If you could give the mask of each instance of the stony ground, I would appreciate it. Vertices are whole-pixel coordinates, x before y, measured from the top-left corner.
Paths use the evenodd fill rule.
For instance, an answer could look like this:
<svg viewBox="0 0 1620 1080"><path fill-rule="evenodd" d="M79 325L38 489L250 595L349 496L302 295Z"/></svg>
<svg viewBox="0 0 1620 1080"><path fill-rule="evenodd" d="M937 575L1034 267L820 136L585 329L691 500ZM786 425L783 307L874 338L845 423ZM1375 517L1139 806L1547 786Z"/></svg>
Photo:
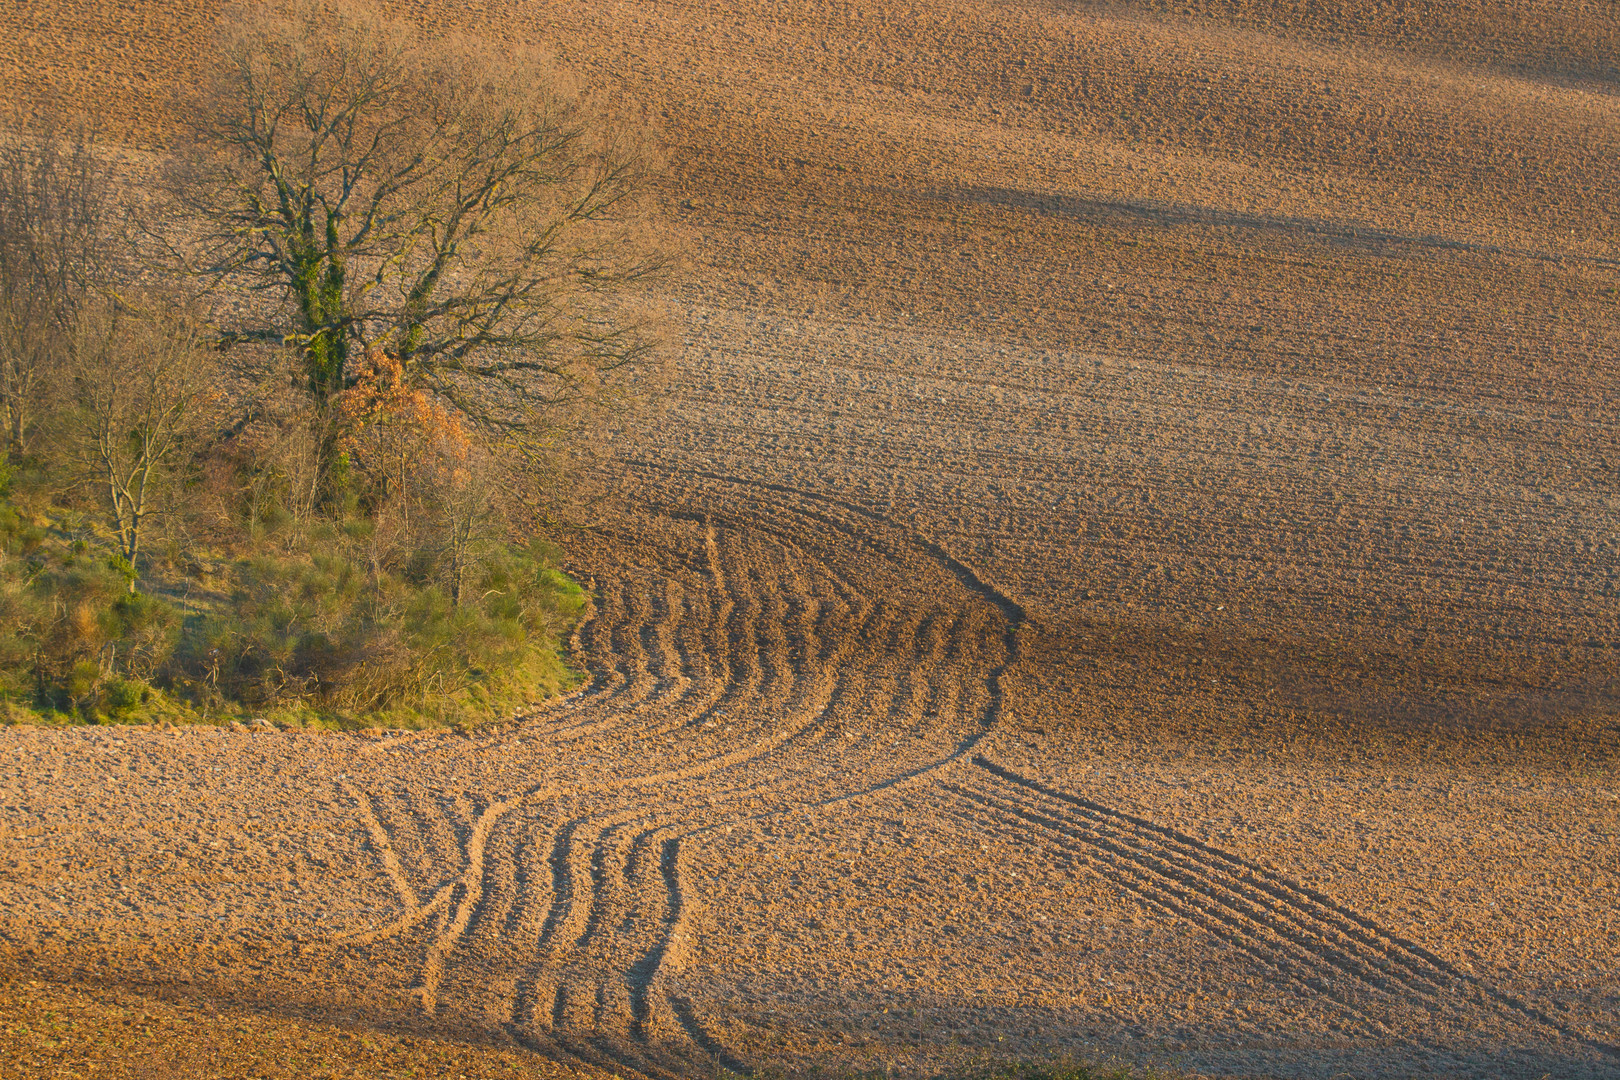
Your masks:
<svg viewBox="0 0 1620 1080"><path fill-rule="evenodd" d="M667 292L679 378L657 416L616 432L592 475L615 496L581 524L570 550L599 597L578 645L591 685L498 732L389 739L294 734L14 729L0 736L0 932L17 978L219 1004L235 1015L469 1042L652 1075L753 1067L946 1068L988 1055L1094 1054L1240 1076L1620 1076L1620 488L1616 13L1605 3L1147 3L514 3L401 6L428 25L548 42L584 82L612 88L664 143L660 227L686 264ZM135 151L173 141L168 95L205 67L208 6L36 0L0 14L7 93L99 101Z"/></svg>

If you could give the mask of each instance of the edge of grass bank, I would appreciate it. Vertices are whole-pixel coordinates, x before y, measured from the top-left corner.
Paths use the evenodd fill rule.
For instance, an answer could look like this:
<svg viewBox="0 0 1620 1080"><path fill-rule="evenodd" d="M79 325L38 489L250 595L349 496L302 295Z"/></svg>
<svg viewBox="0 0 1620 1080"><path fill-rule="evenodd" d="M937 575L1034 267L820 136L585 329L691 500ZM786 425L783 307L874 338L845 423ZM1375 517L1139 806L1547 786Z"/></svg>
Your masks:
<svg viewBox="0 0 1620 1080"><path fill-rule="evenodd" d="M42 501L22 505L0 497L0 725L267 723L279 727L347 730L465 728L501 721L584 682L568 659L566 641L591 607L584 589L557 566L558 552L545 542L487 544L458 598L444 583L430 550L385 562L376 557L373 524L362 519L326 523L293 536L271 531L228 547L172 545L144 561L138 592L130 592L131 570L93 517Z"/></svg>

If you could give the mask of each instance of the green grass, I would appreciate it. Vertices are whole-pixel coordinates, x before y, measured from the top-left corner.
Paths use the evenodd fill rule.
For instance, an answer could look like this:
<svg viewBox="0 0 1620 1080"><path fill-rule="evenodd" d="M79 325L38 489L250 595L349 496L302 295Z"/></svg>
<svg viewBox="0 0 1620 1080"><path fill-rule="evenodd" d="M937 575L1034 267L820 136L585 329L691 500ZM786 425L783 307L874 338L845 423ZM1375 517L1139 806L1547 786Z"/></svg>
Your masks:
<svg viewBox="0 0 1620 1080"><path fill-rule="evenodd" d="M252 716L300 726L409 727L472 725L500 717L578 684L558 644L587 606L582 589L553 565L553 553L544 545L490 545L464 588L464 603L453 605L428 549L380 559L368 520L318 521L295 538L262 536L223 552L173 552L144 573L139 594L128 593L129 569L110 543L70 509L19 506L0 499L0 720L10 723L96 723L215 722Z"/></svg>

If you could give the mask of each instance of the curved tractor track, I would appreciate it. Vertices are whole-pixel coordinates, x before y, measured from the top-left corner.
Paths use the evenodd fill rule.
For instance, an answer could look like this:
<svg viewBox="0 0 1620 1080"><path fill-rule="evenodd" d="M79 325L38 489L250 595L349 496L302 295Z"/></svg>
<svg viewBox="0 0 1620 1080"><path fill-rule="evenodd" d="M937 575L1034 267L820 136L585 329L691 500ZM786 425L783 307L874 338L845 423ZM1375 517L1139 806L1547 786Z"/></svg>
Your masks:
<svg viewBox="0 0 1620 1080"><path fill-rule="evenodd" d="M1000 674L1016 650L1011 604L927 544L893 531L857 532L848 507L794 512L776 504L745 528L734 519L669 520L669 531L690 544L607 578L579 644L594 661L588 688L476 747L475 754L498 755L507 773L548 777L494 798L451 795L449 785L350 787L379 865L399 897L396 917L335 944L350 950L406 949L418 956L412 992L425 1012L496 1024L519 1042L650 1074L745 1062L709 1033L679 989L692 915L705 904L683 867L691 846L742 827L923 784L966 761L998 718ZM820 534L839 528L865 546L881 545L926 576L905 595L881 594L838 575L811 552ZM371 757L380 779L390 758L411 757L413 770L456 767L420 741L387 744ZM573 775L552 772L559 757L579 762Z"/></svg>
<svg viewBox="0 0 1620 1080"><path fill-rule="evenodd" d="M1004 672L1016 661L1025 612L937 545L854 503L715 475L723 516L684 498L655 518L656 542L624 560L608 529L596 537L608 557L594 611L576 643L592 662L589 686L473 747L514 779L493 795L454 792L457 751L409 740L381 745L369 758L379 778L407 757L416 776L444 769L446 783L347 789L365 821L377 866L397 893L399 910L390 921L334 943L362 967L375 950L394 950L414 976L409 989L424 1013L496 1031L534 1049L650 1076L754 1066L747 1049L730 1045L684 984L697 930L714 901L689 870L692 854L744 830L880 800L944 801L933 825L944 840L1009 833L1045 863L1081 866L1156 914L1225 945L1293 994L1318 999L1370 1039L1444 1052L1425 1032L1431 1022L1463 1028L1485 1017L1528 1038L1578 1043L1601 1059L1620 1061L1620 1052L1307 886L1188 835L1026 776L996 761L992 748L1001 716Z"/></svg>
<svg viewBox="0 0 1620 1080"><path fill-rule="evenodd" d="M36 970L185 985L366 1023L505 1043L623 1075L672 1076L783 1067L951 1069L981 1054L1116 1053L1178 1059L1213 1074L1329 1076L1373 1060L1369 1073L1612 1077L1620 1059L1595 993L1526 979L1524 960L1487 964L1349 879L1323 887L1282 844L1262 845L1226 829L1240 814L1208 796L1248 780L1230 755L1208 783L1213 755L1163 745L1133 758L1100 727L1043 735L1057 709L1055 637L984 570L874 501L708 471L680 475L644 462L623 486L642 510L599 523L573 546L594 580L594 606L574 642L591 675L583 689L474 737L429 734L363 739L294 733L19 731L0 748L29 762L21 794L45 824L9 835L5 941ZM67 873L19 872L22 858L53 861ZM1267 765L1258 784L1293 783L1284 765ZM115 811L83 796L117 790ZM1328 823L1365 825L1341 810Z"/></svg>

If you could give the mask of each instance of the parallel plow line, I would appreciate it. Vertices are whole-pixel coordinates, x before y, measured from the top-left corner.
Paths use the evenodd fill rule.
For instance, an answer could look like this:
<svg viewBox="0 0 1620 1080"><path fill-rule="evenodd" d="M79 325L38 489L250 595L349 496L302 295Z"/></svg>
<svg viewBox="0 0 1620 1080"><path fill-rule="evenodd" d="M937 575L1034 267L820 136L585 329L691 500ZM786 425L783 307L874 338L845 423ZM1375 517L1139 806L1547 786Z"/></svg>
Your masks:
<svg viewBox="0 0 1620 1080"><path fill-rule="evenodd" d="M1250 861L1163 826L1050 787L982 757L972 759L977 778L941 786L991 818L1027 831L1032 839L1074 854L1155 908L1194 924L1297 984L1333 999L1380 1031L1390 1032L1377 1015L1400 1000L1442 1019L1465 1025L1471 1013L1458 1007L1459 1001L1486 1008L1521 1026L1572 1039L1614 1057L1620 1049L1587 1036L1517 998L1496 989L1319 892Z"/></svg>

